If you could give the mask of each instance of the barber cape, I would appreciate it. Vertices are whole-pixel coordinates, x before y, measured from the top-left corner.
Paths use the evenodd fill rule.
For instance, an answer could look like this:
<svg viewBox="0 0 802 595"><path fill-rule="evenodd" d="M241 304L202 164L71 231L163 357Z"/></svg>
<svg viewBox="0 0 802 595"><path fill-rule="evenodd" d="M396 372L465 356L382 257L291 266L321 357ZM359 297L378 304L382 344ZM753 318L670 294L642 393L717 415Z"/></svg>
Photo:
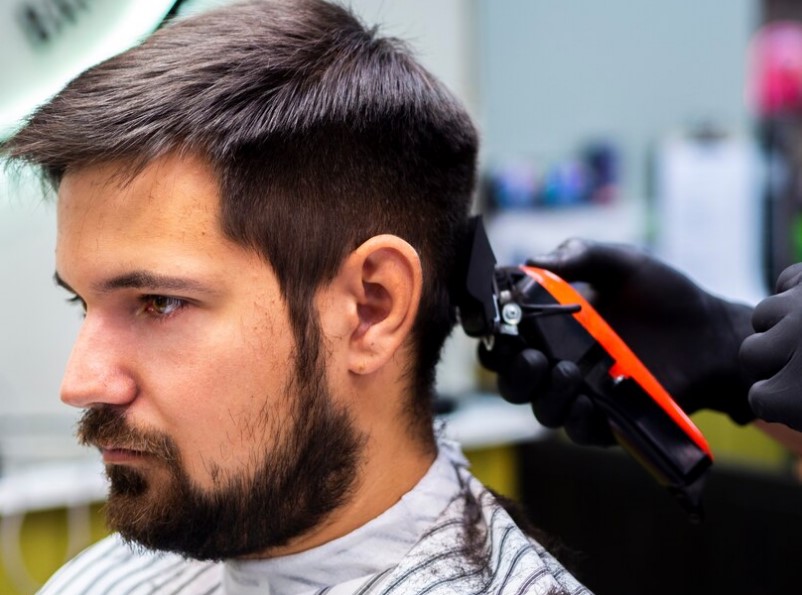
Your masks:
<svg viewBox="0 0 802 595"><path fill-rule="evenodd" d="M484 594L591 595L540 544L521 530L495 498L467 469L467 462L455 443L439 438L437 459L422 480L392 508L352 533L306 552L265 560L203 562L128 545L115 534L88 549L60 569L39 592L46 595L155 594L302 595L407 595ZM466 527L473 527L473 548L468 548Z"/></svg>

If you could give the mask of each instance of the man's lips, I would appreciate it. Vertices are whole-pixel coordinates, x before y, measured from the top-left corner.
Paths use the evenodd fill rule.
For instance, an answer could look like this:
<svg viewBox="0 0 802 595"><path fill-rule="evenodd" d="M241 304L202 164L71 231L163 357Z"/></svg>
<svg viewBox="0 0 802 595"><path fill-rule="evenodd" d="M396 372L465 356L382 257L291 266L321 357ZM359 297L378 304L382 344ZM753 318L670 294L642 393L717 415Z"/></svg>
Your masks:
<svg viewBox="0 0 802 595"><path fill-rule="evenodd" d="M145 451L109 446L98 446L105 464L119 464L137 462L152 456Z"/></svg>

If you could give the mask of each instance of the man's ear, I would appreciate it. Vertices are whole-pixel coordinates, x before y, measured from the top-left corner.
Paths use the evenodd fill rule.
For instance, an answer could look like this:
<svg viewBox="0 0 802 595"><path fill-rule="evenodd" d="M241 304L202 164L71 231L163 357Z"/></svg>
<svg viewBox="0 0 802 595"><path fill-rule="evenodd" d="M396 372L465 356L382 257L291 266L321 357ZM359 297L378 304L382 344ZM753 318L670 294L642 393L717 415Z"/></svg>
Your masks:
<svg viewBox="0 0 802 595"><path fill-rule="evenodd" d="M362 375L370 374L382 368L401 348L410 334L417 315L422 288L422 268L417 251L403 239L393 235L379 235L369 239L348 255L333 284L338 287L338 295L348 303L347 309L351 314L345 317L347 351L347 364L349 372Z"/></svg>

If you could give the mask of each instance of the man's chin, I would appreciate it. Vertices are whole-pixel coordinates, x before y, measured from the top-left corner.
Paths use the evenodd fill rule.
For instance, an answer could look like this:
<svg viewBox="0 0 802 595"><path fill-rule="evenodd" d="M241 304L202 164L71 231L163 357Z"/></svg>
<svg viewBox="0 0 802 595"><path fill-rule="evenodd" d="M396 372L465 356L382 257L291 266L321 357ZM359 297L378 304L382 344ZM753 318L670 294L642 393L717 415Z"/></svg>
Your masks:
<svg viewBox="0 0 802 595"><path fill-rule="evenodd" d="M109 495L105 506L106 522L110 529L119 533L126 541L138 544L150 549L173 551L184 554L190 553L181 544L181 535L188 532L181 514L181 502L186 496L186 490L174 476L165 470L157 468L142 468L125 465L107 465L106 471L110 481Z"/></svg>
<svg viewBox="0 0 802 595"><path fill-rule="evenodd" d="M129 465L106 464L106 474L110 482L109 503L114 499L118 497L139 497L144 495L148 492L152 480L146 477L145 471Z"/></svg>

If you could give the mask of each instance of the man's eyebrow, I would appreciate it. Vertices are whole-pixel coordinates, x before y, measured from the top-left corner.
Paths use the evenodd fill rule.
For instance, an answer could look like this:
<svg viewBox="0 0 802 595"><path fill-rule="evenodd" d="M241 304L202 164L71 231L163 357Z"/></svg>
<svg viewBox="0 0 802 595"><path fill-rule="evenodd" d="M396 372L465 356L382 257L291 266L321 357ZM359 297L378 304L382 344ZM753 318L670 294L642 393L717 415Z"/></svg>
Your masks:
<svg viewBox="0 0 802 595"><path fill-rule="evenodd" d="M153 273L148 271L131 271L99 282L93 285L94 290L103 293L121 289L144 289L154 291L162 290L177 291L188 291L204 293L213 293L213 289L197 280ZM69 291L78 294L55 272L54 279L57 284Z"/></svg>

